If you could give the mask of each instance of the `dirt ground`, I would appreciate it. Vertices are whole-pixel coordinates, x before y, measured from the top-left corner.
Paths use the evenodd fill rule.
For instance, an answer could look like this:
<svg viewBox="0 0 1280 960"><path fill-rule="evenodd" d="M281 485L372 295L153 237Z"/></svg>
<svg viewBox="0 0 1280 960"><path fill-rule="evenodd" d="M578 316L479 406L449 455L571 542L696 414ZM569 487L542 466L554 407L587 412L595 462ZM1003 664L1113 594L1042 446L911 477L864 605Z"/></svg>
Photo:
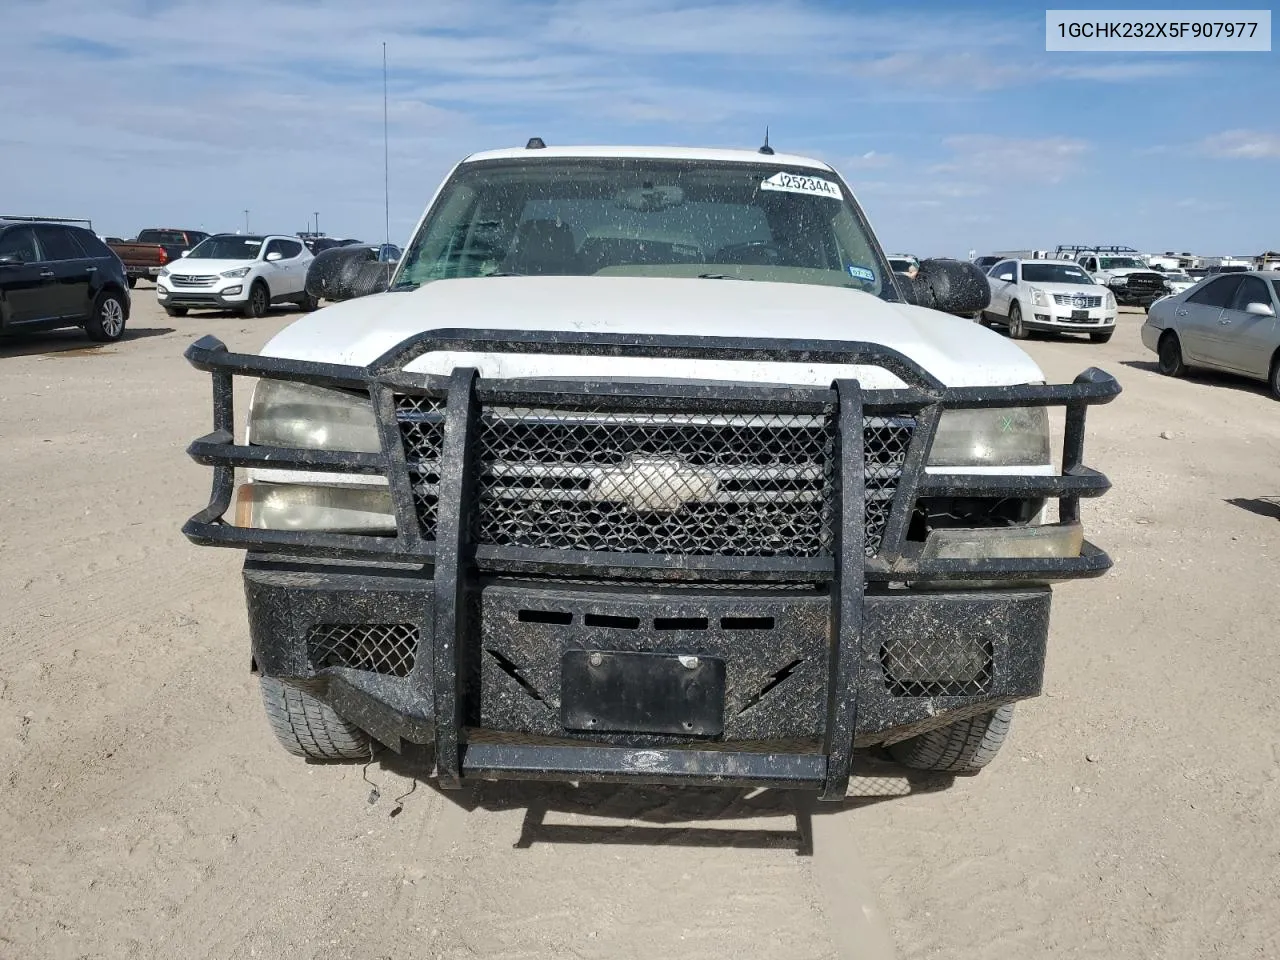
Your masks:
<svg viewBox="0 0 1280 960"><path fill-rule="evenodd" d="M1261 385L1206 374L1178 382L1159 376L1137 336L1142 315L1128 312L1111 344L1034 341L1027 346L1051 379L1068 379L1093 363L1117 375L1126 391L1116 403L1094 411L1086 459L1112 476L1114 492L1084 507L1089 535L1116 557L1110 576L1057 589L1045 696L1021 705L1005 751L980 777L908 780L896 767L868 767L843 808L814 808L783 794L490 784L459 796L416 784L401 765L311 766L286 756L269 735L249 666L238 553L190 546L177 531L208 494L209 473L184 457L185 443L209 427L209 379L181 361L183 347L202 332L252 351L294 316L165 318L148 285L139 287L127 340L94 348L73 331L0 345L0 836L0 959L37 958L741 958L1280 957L1280 673L1277 646L1280 491L1280 408Z"/></svg>

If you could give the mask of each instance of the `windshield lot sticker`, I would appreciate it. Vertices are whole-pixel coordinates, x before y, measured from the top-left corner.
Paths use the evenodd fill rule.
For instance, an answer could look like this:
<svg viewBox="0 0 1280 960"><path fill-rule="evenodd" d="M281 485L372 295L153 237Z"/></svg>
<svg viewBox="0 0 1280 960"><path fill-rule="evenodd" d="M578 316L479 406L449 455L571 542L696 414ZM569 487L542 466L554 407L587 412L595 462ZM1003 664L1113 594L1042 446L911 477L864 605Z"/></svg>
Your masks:
<svg viewBox="0 0 1280 960"><path fill-rule="evenodd" d="M874 271L865 267L851 264L847 266L847 271L851 277L869 283L874 283L876 279L876 275Z"/></svg>
<svg viewBox="0 0 1280 960"><path fill-rule="evenodd" d="M760 189L827 197L834 199L841 199L841 192L835 183L817 177L799 176L783 172L779 172L760 183Z"/></svg>

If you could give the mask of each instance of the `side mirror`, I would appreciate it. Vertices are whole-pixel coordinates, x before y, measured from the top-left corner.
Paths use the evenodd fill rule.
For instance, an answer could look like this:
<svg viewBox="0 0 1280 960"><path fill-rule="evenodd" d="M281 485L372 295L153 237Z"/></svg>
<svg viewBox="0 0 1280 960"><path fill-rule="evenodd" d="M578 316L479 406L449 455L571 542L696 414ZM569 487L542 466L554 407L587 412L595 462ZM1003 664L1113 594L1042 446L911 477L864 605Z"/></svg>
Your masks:
<svg viewBox="0 0 1280 960"><path fill-rule="evenodd" d="M306 292L315 298L333 301L347 300L386 291L396 264L379 262L375 250L362 246L332 247L316 255L309 265L305 285Z"/></svg>
<svg viewBox="0 0 1280 960"><path fill-rule="evenodd" d="M912 278L899 274L894 277L908 302L919 306L967 317L971 317L990 306L991 292L985 273L972 262L938 258L921 261L918 275Z"/></svg>
<svg viewBox="0 0 1280 960"><path fill-rule="evenodd" d="M1010 283L1014 282L1014 275L1011 273L1002 273L996 278L1002 282Z"/></svg>
<svg viewBox="0 0 1280 960"><path fill-rule="evenodd" d="M24 259L19 254L9 254L7 255L0 255L0 266L17 266L25 263Z"/></svg>
<svg viewBox="0 0 1280 960"><path fill-rule="evenodd" d="M274 262L282 259L282 254L276 250L271 252L267 253L265 259L269 262Z"/></svg>
<svg viewBox="0 0 1280 960"><path fill-rule="evenodd" d="M1264 317L1275 317L1276 313L1270 304L1259 302L1251 302L1246 306L1245 311L1247 314Z"/></svg>
<svg viewBox="0 0 1280 960"><path fill-rule="evenodd" d="M180 256L185 258L189 255L190 251L189 249L185 249L180 252Z"/></svg>

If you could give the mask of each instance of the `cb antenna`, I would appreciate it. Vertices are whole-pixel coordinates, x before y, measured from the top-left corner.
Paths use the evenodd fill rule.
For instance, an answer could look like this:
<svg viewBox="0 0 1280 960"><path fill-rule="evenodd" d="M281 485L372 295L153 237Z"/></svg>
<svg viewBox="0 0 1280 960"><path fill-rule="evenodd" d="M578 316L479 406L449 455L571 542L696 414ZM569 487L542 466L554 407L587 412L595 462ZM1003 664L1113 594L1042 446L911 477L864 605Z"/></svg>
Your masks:
<svg viewBox="0 0 1280 960"><path fill-rule="evenodd" d="M387 48L385 40L382 44L383 64L384 110L384 215L385 243L389 244L389 146L388 123Z"/></svg>
<svg viewBox="0 0 1280 960"><path fill-rule="evenodd" d="M763 145L759 148L758 152L765 155L774 155L775 152L769 144L769 128L767 125Z"/></svg>

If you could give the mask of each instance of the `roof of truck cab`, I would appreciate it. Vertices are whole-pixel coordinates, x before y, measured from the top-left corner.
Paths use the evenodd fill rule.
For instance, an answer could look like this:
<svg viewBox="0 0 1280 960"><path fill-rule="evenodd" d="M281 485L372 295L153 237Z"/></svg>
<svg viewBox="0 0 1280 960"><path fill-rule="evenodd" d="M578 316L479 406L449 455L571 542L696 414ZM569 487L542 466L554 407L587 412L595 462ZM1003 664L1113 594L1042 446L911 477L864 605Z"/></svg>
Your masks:
<svg viewBox="0 0 1280 960"><path fill-rule="evenodd" d="M548 146L531 149L522 147L498 149L473 154L465 158L464 163L503 159L596 158L691 160L750 163L783 166L801 166L834 173L828 164L811 158L783 153L763 154L756 150L651 146Z"/></svg>

